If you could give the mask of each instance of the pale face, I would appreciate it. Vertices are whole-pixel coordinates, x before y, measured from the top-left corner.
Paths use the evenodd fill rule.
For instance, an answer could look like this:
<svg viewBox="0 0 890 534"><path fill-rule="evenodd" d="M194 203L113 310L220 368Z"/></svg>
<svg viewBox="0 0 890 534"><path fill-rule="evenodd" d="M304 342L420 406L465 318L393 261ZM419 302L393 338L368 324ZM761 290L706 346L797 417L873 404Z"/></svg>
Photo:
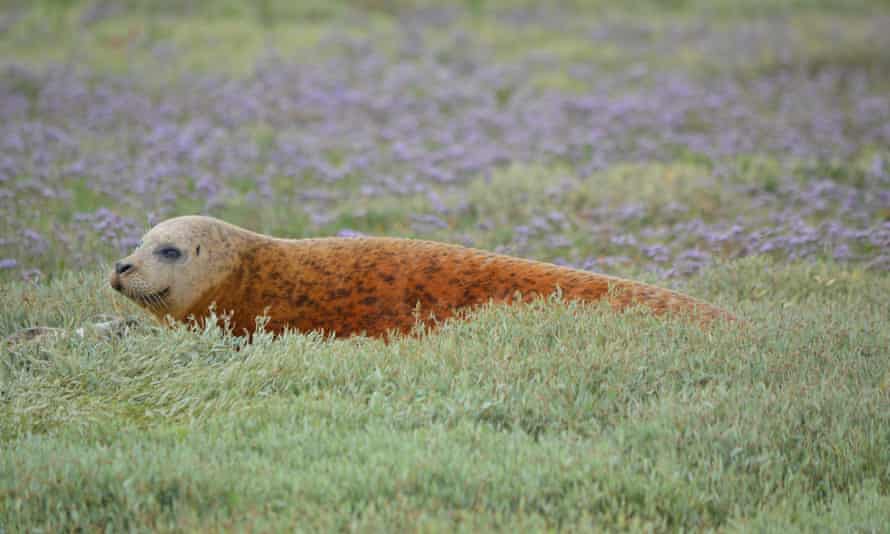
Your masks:
<svg viewBox="0 0 890 534"><path fill-rule="evenodd" d="M231 241L229 234L219 221L203 217L181 217L162 222L147 232L133 253L116 263L110 279L111 286L160 318L168 315L181 320L208 288L219 281L220 277L231 265Z"/></svg>

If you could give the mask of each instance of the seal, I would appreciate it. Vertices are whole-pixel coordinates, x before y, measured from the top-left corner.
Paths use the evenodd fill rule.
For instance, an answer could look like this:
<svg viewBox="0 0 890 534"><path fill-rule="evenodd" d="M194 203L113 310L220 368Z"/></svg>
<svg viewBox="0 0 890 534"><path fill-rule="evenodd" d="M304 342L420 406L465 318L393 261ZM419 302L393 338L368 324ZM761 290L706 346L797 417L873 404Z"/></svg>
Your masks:
<svg viewBox="0 0 890 534"><path fill-rule="evenodd" d="M684 314L705 325L717 319L736 320L731 314L707 303L673 291L630 280L438 242L400 238L372 237L285 239L259 234L207 216L185 216L166 220L148 231L134 253L116 263L110 278L111 286L161 319L203 322L213 308L218 315L226 315L234 335L252 335L257 327L257 316L268 317L264 329L278 334L289 329L303 332L318 331L339 337L363 334L372 337L386 337L393 332L410 333L420 317L430 326L488 302L503 303L527 301L559 291L564 299L591 302L607 299L613 309L621 310L644 304L656 314Z"/></svg>

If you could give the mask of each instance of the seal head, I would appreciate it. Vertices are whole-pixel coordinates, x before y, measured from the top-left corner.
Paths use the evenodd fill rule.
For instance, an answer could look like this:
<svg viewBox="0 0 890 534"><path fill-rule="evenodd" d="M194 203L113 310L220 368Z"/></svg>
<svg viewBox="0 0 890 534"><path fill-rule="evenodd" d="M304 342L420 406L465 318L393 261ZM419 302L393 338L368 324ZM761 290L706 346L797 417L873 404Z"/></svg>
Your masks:
<svg viewBox="0 0 890 534"><path fill-rule="evenodd" d="M219 285L238 261L239 250L243 250L242 242L250 239L250 232L208 217L196 216L186 216L170 219L159 224L146 233L133 253L117 262L110 276L110 286L163 320L168 315L178 320L183 320L196 303L209 289Z"/></svg>

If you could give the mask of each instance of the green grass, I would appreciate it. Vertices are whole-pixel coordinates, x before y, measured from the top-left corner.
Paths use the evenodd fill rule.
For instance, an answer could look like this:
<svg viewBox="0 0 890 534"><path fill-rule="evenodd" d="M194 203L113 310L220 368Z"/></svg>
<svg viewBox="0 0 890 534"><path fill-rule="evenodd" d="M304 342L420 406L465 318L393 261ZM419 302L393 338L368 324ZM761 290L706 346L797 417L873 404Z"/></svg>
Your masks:
<svg viewBox="0 0 890 534"><path fill-rule="evenodd" d="M889 3L885 0L774 1L770 0L637 0L618 4L604 0L563 1L557 26L517 26L503 23L498 17L508 11L534 6L535 2L508 0L456 0L444 3L427 0L320 0L243 2L239 0L207 0L184 2L127 0L107 5L98 1L41 0L32 2L9 2L0 21L0 63L53 64L76 61L104 73L135 74L151 71L154 82L162 84L191 73L242 75L250 73L256 63L274 53L289 60L331 54L331 46L323 40L333 32L394 42L400 14L437 7L454 8L464 28L491 49L498 59L508 61L530 55L547 59L552 68L541 65L535 86L565 90L584 88L565 73L564 64L594 65L610 71L625 69L629 64L644 63L665 71L681 69L712 76L715 71L758 71L787 68L787 58L813 69L840 63L877 70L886 79L890 65L882 51L889 44L883 28ZM746 31L737 41L762 49L758 56L740 55L737 62L726 63L725 54L713 54L711 39ZM592 20L604 23L620 23L639 32L632 42L590 39ZM426 24L423 38L440 43L446 54L453 35ZM689 33L665 48L666 32L675 31L678 25Z"/></svg>
<svg viewBox="0 0 890 534"><path fill-rule="evenodd" d="M890 281L887 277L823 264L783 266L752 258L714 269L695 279L687 291L731 309L752 322L749 328L722 325L706 332L681 321L659 321L642 312L617 316L602 309L551 302L483 310L472 321L448 323L435 334L386 343L364 339L329 341L314 335L290 335L246 345L216 329L201 331L140 329L121 340L63 338L4 355L0 425L0 523L8 530L190 530L245 529L358 530L597 529L813 529L880 531L890 522L890 350L890 330L883 327L890 312ZM99 312L137 313L109 290L100 275L67 275L46 286L5 285L2 300L23 302L0 313L0 334L31 324L71 327Z"/></svg>

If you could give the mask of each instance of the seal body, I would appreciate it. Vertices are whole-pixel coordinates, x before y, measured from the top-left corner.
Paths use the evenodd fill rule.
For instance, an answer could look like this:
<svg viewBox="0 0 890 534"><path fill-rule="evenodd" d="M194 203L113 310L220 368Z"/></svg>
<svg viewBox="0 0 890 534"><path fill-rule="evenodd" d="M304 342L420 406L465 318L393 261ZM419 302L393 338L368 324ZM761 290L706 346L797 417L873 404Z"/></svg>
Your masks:
<svg viewBox="0 0 890 534"><path fill-rule="evenodd" d="M228 314L234 334L253 334L258 316L268 317L265 329L278 333L285 330L320 331L340 337L361 334L380 338L392 332L409 333L419 319L430 325L470 309L489 302L510 303L518 299L526 301L560 291L564 299L595 302L605 298L616 311L641 303L657 314L668 312L687 314L703 324L720 318L732 320L731 314L703 302L672 291L629 280L453 245L421 240L373 237L287 240L261 235L207 217L183 217L163 222L146 234L143 246L119 264L112 276L112 285L156 314L184 321L205 319L213 305L218 314ZM140 262L140 256L157 255L162 246L172 246L193 257L166 262Z"/></svg>

